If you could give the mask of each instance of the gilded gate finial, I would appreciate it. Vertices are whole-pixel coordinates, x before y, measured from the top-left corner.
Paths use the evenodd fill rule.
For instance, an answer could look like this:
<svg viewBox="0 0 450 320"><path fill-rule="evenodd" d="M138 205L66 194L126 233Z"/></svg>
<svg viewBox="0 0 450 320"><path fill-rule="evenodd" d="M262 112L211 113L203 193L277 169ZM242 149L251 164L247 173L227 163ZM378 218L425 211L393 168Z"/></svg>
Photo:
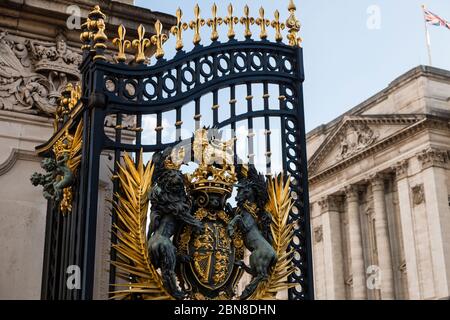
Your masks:
<svg viewBox="0 0 450 320"><path fill-rule="evenodd" d="M212 7L212 19L208 19L207 24L208 26L212 28L211 39L212 41L216 41L219 37L218 30L217 32L217 27L223 23L223 19L219 17L217 17L217 5L214 3Z"/></svg>
<svg viewBox="0 0 450 320"><path fill-rule="evenodd" d="M89 51L90 49L90 32L88 27L90 23L90 19L88 18L86 22L81 25L81 29L82 31L80 34L80 39L82 43L81 50L85 51Z"/></svg>
<svg viewBox="0 0 450 320"><path fill-rule="evenodd" d="M260 38L263 39L263 40L267 38L267 32L266 27L270 25L270 20L266 19L265 18L265 11L263 7L262 6L259 10L260 17L256 19L256 24L261 27Z"/></svg>
<svg viewBox="0 0 450 320"><path fill-rule="evenodd" d="M135 59L136 63L144 63L146 60L145 53L145 49L150 46L151 42L149 38L145 38L145 27L141 24L140 24L137 31L138 31L138 39L136 39L132 41L132 46L137 49L136 50Z"/></svg>
<svg viewBox="0 0 450 320"><path fill-rule="evenodd" d="M188 26L187 23L183 23L182 20L183 13L181 9L179 7L176 12L177 22L177 24L170 29L171 33L176 36L176 50L178 51L182 49L184 47L183 42L182 36L183 30L187 30Z"/></svg>
<svg viewBox="0 0 450 320"><path fill-rule="evenodd" d="M91 35L93 42L93 48L95 52L95 56L94 56L93 60L106 60L105 56L103 55L104 51L107 47L105 43L108 39L105 33L106 26L105 23L106 15L103 13L98 5L96 5L93 11L89 14L89 18L94 21L96 25L92 24L92 31Z"/></svg>
<svg viewBox="0 0 450 320"><path fill-rule="evenodd" d="M244 16L240 18L241 25L242 23L245 27L245 29L244 34L245 38L249 38L252 36L252 32L251 31L250 26L254 24L255 20L254 18L249 16L249 8L247 4L244 8Z"/></svg>
<svg viewBox="0 0 450 320"><path fill-rule="evenodd" d="M227 35L229 39L233 39L235 36L234 25L238 23L240 18L233 16L233 5L230 3L228 6L228 16L224 19L224 23L228 25L228 33Z"/></svg>
<svg viewBox="0 0 450 320"><path fill-rule="evenodd" d="M200 31L201 27L205 25L205 20L200 17L200 8L198 4L194 7L195 20L190 21L189 27L193 30L194 30L194 36L193 41L194 45L198 45L201 41Z"/></svg>
<svg viewBox="0 0 450 320"><path fill-rule="evenodd" d="M159 59L163 57L165 53L162 47L165 41L166 42L168 38L167 34L162 33L163 27L162 23L158 19L155 24L155 28L156 34L151 37L151 43L156 46L156 51L155 56L158 60Z"/></svg>
<svg viewBox="0 0 450 320"><path fill-rule="evenodd" d="M122 23L118 28L118 38L114 38L113 41L113 45L117 46L118 48L118 53L115 57L116 62L125 62L126 60L126 56L125 52L128 47L129 49L131 45L130 41L125 39L126 33L126 28L125 28Z"/></svg>
<svg viewBox="0 0 450 320"><path fill-rule="evenodd" d="M85 23L83 23L81 27L82 31L80 35L80 39L83 44L81 48L84 52L88 50L95 55L93 60L106 60L103 54L106 47L105 43L108 39L105 33L105 29L106 27L105 22L106 16L97 4L92 11L88 15L88 17Z"/></svg>
<svg viewBox="0 0 450 320"><path fill-rule="evenodd" d="M271 26L275 29L275 40L278 42L282 41L283 37L281 31L285 29L285 24L281 22L280 21L280 15L278 10L276 10L274 14L275 19L271 22Z"/></svg>
<svg viewBox="0 0 450 320"><path fill-rule="evenodd" d="M301 46L302 38L298 37L298 33L300 30L301 26L300 21L296 18L295 14L296 10L296 7L293 1L294 0L291 0L288 7L290 14L287 20L286 21L286 25L289 30L287 37L289 41L289 45L294 46Z"/></svg>

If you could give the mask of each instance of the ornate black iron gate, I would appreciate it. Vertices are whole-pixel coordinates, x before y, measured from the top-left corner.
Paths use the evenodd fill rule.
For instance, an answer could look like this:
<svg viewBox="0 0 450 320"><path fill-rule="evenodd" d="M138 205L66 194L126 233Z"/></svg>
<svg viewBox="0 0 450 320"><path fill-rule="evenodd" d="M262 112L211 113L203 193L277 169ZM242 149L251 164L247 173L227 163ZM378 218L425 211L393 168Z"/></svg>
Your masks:
<svg viewBox="0 0 450 320"><path fill-rule="evenodd" d="M278 11L273 22L266 19L262 8L258 19L250 18L247 6L240 21L245 29L245 40L236 40L234 26L239 20L233 16L233 9L230 4L227 17L222 20L216 16L217 8L213 8L213 18L206 21L212 29L212 43L207 46L200 45L200 28L205 22L200 16L199 7L195 8L196 18L189 25L194 31L194 49L189 52L183 51L182 33L188 26L181 21L181 11L177 12L178 24L171 29L177 40L177 54L168 61L164 59L163 43L168 39L158 21L155 26L156 35L147 40L143 26L138 29L139 38L131 42L136 51L134 61L128 65L126 51L131 44L125 37L125 29L120 27L114 43L119 48L113 64L105 60L106 39L104 21L105 17L98 7L89 15L82 34L84 57L81 70L83 76L80 98L70 89L64 94L55 125L55 135L48 143L37 148L42 155L51 154L60 163L77 157L82 162L74 164L71 186L65 186L64 195L55 199L59 203L69 200L73 207L62 215L62 205L49 205L43 287L43 299L89 299L93 298L94 268L100 163L102 152L106 152L113 160L112 177L118 176L118 163L124 152L132 153L137 162L142 153L149 155L182 141L184 128L192 121L197 129L205 125L220 129L229 129L233 138L245 140L247 157L250 163L261 157L256 152L255 137L258 129L263 130L265 150L262 154L267 175L273 173L274 164L272 160L274 152L281 152L282 169L291 176L291 192L294 202L289 219L296 223L292 242L294 271L289 277L289 282L297 284L289 292L289 299L313 299L313 289L305 135L302 85L304 78L302 49L297 34L301 26L295 16L295 7L291 1L287 23L281 23ZM66 268L70 265L80 265L82 278L80 290L68 290L66 284ZM218 42L217 26L223 21L228 25L228 42ZM152 44L156 47L156 63L151 66L146 64L145 49ZM58 156L54 147L58 141L69 150L69 157ZM260 41L251 40L251 25L256 22L260 28ZM267 28L270 24L274 29L276 42L267 41ZM74 151L74 141L81 132L82 127L82 148ZM289 45L282 43L282 30L287 26ZM255 104L256 85L262 95L261 103ZM247 128L245 138L236 134L241 125ZM119 192L119 181L113 179L114 196ZM212 98L208 105L202 104L205 94ZM143 139L146 132L151 132L150 142ZM116 276L112 266L110 278L112 284ZM146 119L151 119L152 127L145 127ZM169 127L173 127L173 135L165 134ZM188 114L189 105L193 106L193 114ZM117 219L113 211L112 228ZM115 250L111 251L111 259L115 261ZM112 244L117 240L112 233Z"/></svg>

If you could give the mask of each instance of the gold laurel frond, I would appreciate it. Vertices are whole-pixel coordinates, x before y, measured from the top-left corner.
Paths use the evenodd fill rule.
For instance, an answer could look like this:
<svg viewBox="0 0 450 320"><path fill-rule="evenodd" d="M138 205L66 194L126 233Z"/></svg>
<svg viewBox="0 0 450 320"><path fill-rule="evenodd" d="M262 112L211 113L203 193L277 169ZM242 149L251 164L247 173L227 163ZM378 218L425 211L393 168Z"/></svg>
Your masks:
<svg viewBox="0 0 450 320"><path fill-rule="evenodd" d="M118 176L120 187L120 193L116 194L118 201L113 203L114 209L116 210L118 221L116 225L117 244L112 246L117 252L117 260L110 263L117 268L116 276L125 281L112 285L117 289L111 293L113 299L130 299L137 295L147 300L165 300L172 299L163 286L161 277L151 263L147 247L146 226L147 216L149 205L148 193L151 183L154 170L154 166L150 163L144 166L142 154L136 167L132 158L125 152L123 159L123 164L119 165Z"/></svg>
<svg viewBox="0 0 450 320"><path fill-rule="evenodd" d="M80 164L82 155L81 154L82 143L83 129L83 121L81 120L78 125L74 134L72 143L69 157L68 164L69 169L73 172L75 172L79 165Z"/></svg>
<svg viewBox="0 0 450 320"><path fill-rule="evenodd" d="M278 177L269 180L268 186L269 202L266 209L272 216L271 230L273 237L273 246L278 258L277 263L272 267L267 280L261 282L250 298L253 300L270 300L275 299L278 292L284 290L294 287L294 285L287 282L287 277L295 271L292 265L293 252L287 249L293 238L294 232L294 227L293 223L288 223L289 218L289 214L292 208L292 198L290 194L290 179L285 179L281 174Z"/></svg>

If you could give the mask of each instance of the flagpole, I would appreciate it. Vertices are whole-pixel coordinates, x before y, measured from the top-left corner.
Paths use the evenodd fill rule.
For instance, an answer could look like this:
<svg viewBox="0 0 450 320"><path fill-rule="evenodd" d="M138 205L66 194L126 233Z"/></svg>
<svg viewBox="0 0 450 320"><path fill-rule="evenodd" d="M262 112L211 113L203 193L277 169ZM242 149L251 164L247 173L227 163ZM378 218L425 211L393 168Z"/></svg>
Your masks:
<svg viewBox="0 0 450 320"><path fill-rule="evenodd" d="M427 22L424 16L424 23L425 31L426 43L428 55L429 61L429 65L432 66L432 61L431 46L431 42L429 30ZM426 5L422 5L423 13L425 14Z"/></svg>

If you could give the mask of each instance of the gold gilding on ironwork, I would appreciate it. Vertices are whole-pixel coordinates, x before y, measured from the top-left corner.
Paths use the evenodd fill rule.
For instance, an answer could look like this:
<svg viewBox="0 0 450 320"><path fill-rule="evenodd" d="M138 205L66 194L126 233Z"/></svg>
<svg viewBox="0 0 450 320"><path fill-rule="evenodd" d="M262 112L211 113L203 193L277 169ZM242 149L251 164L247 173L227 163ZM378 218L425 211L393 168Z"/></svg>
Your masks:
<svg viewBox="0 0 450 320"><path fill-rule="evenodd" d="M286 21L286 27L289 29L287 37L289 41L289 45L292 46L296 46L300 47L301 45L302 40L298 35L299 32L301 27L300 21L296 18L295 14L296 10L296 7L293 1L294 0L291 0L289 5L288 7L289 13L290 13L288 18Z"/></svg>
<svg viewBox="0 0 450 320"><path fill-rule="evenodd" d="M116 56L115 55L115 60L118 62L125 62L126 60L126 55L125 53L126 49L131 47L131 43L130 41L125 39L126 33L126 28L121 24L118 28L118 38L114 38L112 42L113 42L113 45L118 47L118 52Z"/></svg>
<svg viewBox="0 0 450 320"><path fill-rule="evenodd" d="M150 262L150 258L148 252L148 242L146 232L146 226L149 204L148 196L153 176L154 166L150 164L144 164L142 151L137 166L133 158L126 153L125 154L122 161L118 161L119 170L116 176L119 182L120 190L116 195L118 200L112 202L117 214L119 223L115 224L117 230L118 242L111 247L118 252L116 260L111 262L117 269L120 278L125 280L114 284L113 298L120 299L128 299L133 297L137 291L142 292L142 300L150 299L167 300L172 298L164 288L161 276ZM133 277L133 281L130 281L130 277Z"/></svg>
<svg viewBox="0 0 450 320"><path fill-rule="evenodd" d="M163 27L162 23L158 19L155 24L155 28L156 34L151 37L151 43L156 46L156 51L155 56L158 60L159 59L163 57L165 53L162 47L164 43L168 40L168 36L166 34L162 33Z"/></svg>
<svg viewBox="0 0 450 320"><path fill-rule="evenodd" d="M286 179L282 175L269 179L268 188L269 200L266 209L272 216L272 227L273 245L278 259L266 280L262 281L249 299L253 300L272 299L276 297L277 291L291 288L295 285L288 283L284 280L294 272L291 262L293 258L292 251L288 249L291 242L294 236L294 224L289 221L288 217L293 205L290 187L290 178Z"/></svg>
<svg viewBox="0 0 450 320"><path fill-rule="evenodd" d="M234 26L239 22L239 18L234 16L233 15L233 5L230 3L228 6L228 15L224 20L224 22L227 26L228 24L228 31L227 35L229 39L233 39L235 36Z"/></svg>
<svg viewBox="0 0 450 320"><path fill-rule="evenodd" d="M90 19L96 22L95 27L93 26L92 30L93 44L93 48L95 52L95 56L94 56L93 60L106 60L105 56L103 55L104 51L107 47L105 43L108 39L105 33L106 25L105 23L106 15L102 13L100 8L97 4L89 15Z"/></svg>
<svg viewBox="0 0 450 320"><path fill-rule="evenodd" d="M240 20L241 24L243 24L245 28L244 35L246 38L250 38L252 35L252 33L250 27L255 23L255 19L254 18L249 16L249 11L250 11L248 6L247 4L244 8L244 15Z"/></svg>
<svg viewBox="0 0 450 320"><path fill-rule="evenodd" d="M219 17L217 17L217 5L214 3L212 7L212 18L207 20L207 25L212 28L211 39L212 41L216 41L219 37L218 30L217 31L218 26L222 24L223 23L223 19Z"/></svg>
<svg viewBox="0 0 450 320"><path fill-rule="evenodd" d="M81 86L78 84L73 85L72 83L68 83L65 88L62 92L58 102L58 106L56 109L54 123L54 132L57 132L59 127L59 123L63 123L68 120L70 114L77 104L81 96Z"/></svg>
<svg viewBox="0 0 450 320"><path fill-rule="evenodd" d="M137 29L138 33L138 39L132 40L132 45L135 49L136 47L135 59L136 63L142 63L146 62L145 49L151 45L151 43L150 39L146 38L145 37L145 28L141 23Z"/></svg>
<svg viewBox="0 0 450 320"><path fill-rule="evenodd" d="M195 19L191 21L189 25L190 29L194 30L194 34L193 41L194 45L198 45L201 41L201 38L200 33L201 27L205 25L205 20L200 17L200 8L198 4L195 5L194 10Z"/></svg>
<svg viewBox="0 0 450 320"><path fill-rule="evenodd" d="M70 134L68 128L64 134L53 146L53 153L55 154L55 158L57 162L64 162L69 170L74 174L75 174L81 162L82 132L83 134L83 123L81 120L78 125L74 134ZM72 187L68 187L63 189L63 195L62 199L59 204L60 210L63 215L69 214L72 210L73 192ZM62 180L62 177L58 178Z"/></svg>
<svg viewBox="0 0 450 320"><path fill-rule="evenodd" d="M283 36L281 32L281 31L285 29L285 24L282 22L280 22L280 15L278 10L276 10L274 14L274 19L271 23L272 28L274 28L275 32L275 39L277 42L281 42L283 40Z"/></svg>
<svg viewBox="0 0 450 320"><path fill-rule="evenodd" d="M267 31L266 26L267 28L270 24L270 20L266 19L265 18L265 11L263 7L262 6L259 10L259 18L256 19L256 24L261 27L260 38L263 40L267 38Z"/></svg>
<svg viewBox="0 0 450 320"><path fill-rule="evenodd" d="M89 22L89 18L85 23L82 24L81 28L82 32L80 34L80 39L82 43L81 49L84 51L90 49L90 33L88 29Z"/></svg>
<svg viewBox="0 0 450 320"><path fill-rule="evenodd" d="M103 53L106 48L106 42L108 38L105 33L105 29L106 27L105 22L106 16L97 4L92 11L88 15L87 21L81 26L82 31L80 35L80 39L82 42L82 50L89 50L95 55L93 60L105 60Z"/></svg>
<svg viewBox="0 0 450 320"><path fill-rule="evenodd" d="M200 129L195 132L194 137L193 148L194 158L199 165L192 175L188 175L191 190L217 192L221 194L230 194L232 191L234 183L237 181L237 177L233 163L233 151L234 141L233 139L223 142L215 141L215 148L210 148L206 129ZM216 162L214 161L218 161L222 164L222 168L217 168L209 164Z"/></svg>
<svg viewBox="0 0 450 320"><path fill-rule="evenodd" d="M170 29L171 34L175 35L176 37L176 49L177 51L181 50L184 46L183 41L183 31L188 29L188 24L182 22L182 18L183 14L182 10L179 7L176 12L177 22L177 24Z"/></svg>

